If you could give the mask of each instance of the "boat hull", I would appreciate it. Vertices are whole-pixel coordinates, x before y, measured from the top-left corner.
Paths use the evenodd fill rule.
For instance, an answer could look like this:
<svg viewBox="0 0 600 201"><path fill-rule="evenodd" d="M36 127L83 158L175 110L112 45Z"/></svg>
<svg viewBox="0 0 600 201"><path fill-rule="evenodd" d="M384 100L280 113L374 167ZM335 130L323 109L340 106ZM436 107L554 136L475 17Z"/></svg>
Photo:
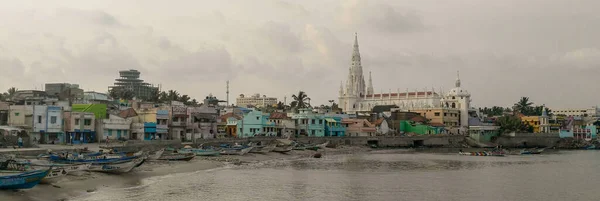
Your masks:
<svg viewBox="0 0 600 201"><path fill-rule="evenodd" d="M158 160L176 161L189 161L195 158L195 154L191 153L187 153L185 154L181 154L165 155L161 156Z"/></svg>
<svg viewBox="0 0 600 201"><path fill-rule="evenodd" d="M162 150L157 151L153 154L148 156L148 158L146 159L151 160L155 160L159 159L162 155L164 153L165 149L160 149Z"/></svg>
<svg viewBox="0 0 600 201"><path fill-rule="evenodd" d="M28 189L32 188L41 182L44 177L53 169L51 167L47 170L37 170L28 172L18 173L11 175L4 176L0 176L0 189Z"/></svg>
<svg viewBox="0 0 600 201"><path fill-rule="evenodd" d="M113 173L117 174L130 172L132 170L141 163L143 163L145 159L146 158L140 157L134 159L116 163L102 163L92 164L89 169L89 171L101 172L108 173Z"/></svg>
<svg viewBox="0 0 600 201"><path fill-rule="evenodd" d="M275 150L275 146L266 146L262 147L253 147L253 149L251 149L249 153L267 153L273 151L274 148Z"/></svg>
<svg viewBox="0 0 600 201"><path fill-rule="evenodd" d="M220 152L214 150L200 149L182 149L178 151L180 152L178 153L192 153L196 155L197 156L216 156L220 155Z"/></svg>
<svg viewBox="0 0 600 201"><path fill-rule="evenodd" d="M459 152L459 155L472 156L491 156L502 157L506 155L498 153L484 152Z"/></svg>
<svg viewBox="0 0 600 201"><path fill-rule="evenodd" d="M293 150L294 147L292 146L278 146L276 147L271 151L280 153L291 152L289 151Z"/></svg>
<svg viewBox="0 0 600 201"><path fill-rule="evenodd" d="M249 152L254 148L252 147L248 147L246 148L226 148L220 151L220 154L225 155L243 155Z"/></svg>

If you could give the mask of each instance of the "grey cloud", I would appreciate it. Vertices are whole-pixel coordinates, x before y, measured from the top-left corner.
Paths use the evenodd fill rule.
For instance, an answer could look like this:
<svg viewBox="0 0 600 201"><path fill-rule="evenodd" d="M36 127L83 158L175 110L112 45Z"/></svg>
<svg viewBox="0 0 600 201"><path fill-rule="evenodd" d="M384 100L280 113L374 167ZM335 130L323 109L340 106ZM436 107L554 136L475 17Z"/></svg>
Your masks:
<svg viewBox="0 0 600 201"><path fill-rule="evenodd" d="M296 53L303 50L303 44L299 37L294 33L291 30L289 25L272 21L267 21L259 30L257 34L267 40L270 43L268 44L290 53Z"/></svg>
<svg viewBox="0 0 600 201"><path fill-rule="evenodd" d="M58 17L62 17L69 18L73 20L81 20L88 23L91 23L102 26L113 26L117 27L120 26L124 26L117 18L112 15L100 10L87 10L67 8L60 8L56 10L56 12Z"/></svg>
<svg viewBox="0 0 600 201"><path fill-rule="evenodd" d="M161 74L166 75L164 74L178 75L171 77L161 77L164 79L175 82L184 81L180 79L182 77L205 81L210 80L227 79L236 76L237 68L235 64L233 64L230 53L225 49L221 47L208 49L201 49L166 61L162 63Z"/></svg>
<svg viewBox="0 0 600 201"><path fill-rule="evenodd" d="M380 32L389 33L406 33L422 31L426 29L426 27L421 16L414 11L396 6L391 4L379 3L374 3L371 1L350 1L343 5L339 14L339 17L342 22L351 26L355 27L355 29L374 29Z"/></svg>
<svg viewBox="0 0 600 201"><path fill-rule="evenodd" d="M294 14L303 16L305 15L309 15L310 12L307 10L301 5L281 0L273 0L274 4L278 7L287 11L289 11L293 13Z"/></svg>

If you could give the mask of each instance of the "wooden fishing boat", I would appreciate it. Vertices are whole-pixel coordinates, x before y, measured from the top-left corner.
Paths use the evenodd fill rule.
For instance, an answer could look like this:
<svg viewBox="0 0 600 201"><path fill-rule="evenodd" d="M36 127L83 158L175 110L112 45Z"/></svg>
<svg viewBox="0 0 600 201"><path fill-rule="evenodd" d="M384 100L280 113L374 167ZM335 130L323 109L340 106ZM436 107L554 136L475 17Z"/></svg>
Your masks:
<svg viewBox="0 0 600 201"><path fill-rule="evenodd" d="M283 146L277 146L271 151L276 152L283 153L288 152L292 150L293 150L294 146L292 145L287 145Z"/></svg>
<svg viewBox="0 0 600 201"><path fill-rule="evenodd" d="M101 172L110 173L115 173L117 174L130 172L132 170L137 166L138 166L145 161L145 157L138 157L134 159L123 160L115 162L97 163L92 163L89 169L89 171Z"/></svg>
<svg viewBox="0 0 600 201"><path fill-rule="evenodd" d="M48 175L52 168L49 168L45 170L35 170L22 172L20 171L0 171L0 189L28 189L32 188L41 182L42 179Z"/></svg>
<svg viewBox="0 0 600 201"><path fill-rule="evenodd" d="M188 161L192 160L195 156L195 154L193 153L172 153L170 154L163 154L158 160L177 161Z"/></svg>
<svg viewBox="0 0 600 201"><path fill-rule="evenodd" d="M212 149L201 149L187 148L183 148L178 151L180 153L192 153L196 155L197 156L216 156L220 155L220 152Z"/></svg>
<svg viewBox="0 0 600 201"><path fill-rule="evenodd" d="M498 152L459 152L460 155L471 156L497 156L502 157L500 156L505 156L504 153Z"/></svg>
<svg viewBox="0 0 600 201"><path fill-rule="evenodd" d="M149 155L147 159L150 160L155 160L159 159L162 155L164 153L165 149L161 149L157 151L152 154Z"/></svg>
<svg viewBox="0 0 600 201"><path fill-rule="evenodd" d="M250 149L250 153L267 153L273 151L274 148L275 150L276 145L274 144L270 144L272 145L260 146L253 146L251 150Z"/></svg>
<svg viewBox="0 0 600 201"><path fill-rule="evenodd" d="M249 152L254 148L252 147L236 146L238 147L222 148L219 150L221 155L243 155Z"/></svg>
<svg viewBox="0 0 600 201"><path fill-rule="evenodd" d="M329 145L329 141L325 141L327 142L320 144L314 146L318 148L320 149L323 149L327 147Z"/></svg>

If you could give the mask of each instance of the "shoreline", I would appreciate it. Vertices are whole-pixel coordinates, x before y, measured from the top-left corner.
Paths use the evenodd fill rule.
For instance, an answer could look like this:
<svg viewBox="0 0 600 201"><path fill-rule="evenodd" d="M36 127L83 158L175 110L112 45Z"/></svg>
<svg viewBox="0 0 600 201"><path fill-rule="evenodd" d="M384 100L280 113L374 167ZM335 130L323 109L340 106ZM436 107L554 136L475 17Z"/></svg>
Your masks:
<svg viewBox="0 0 600 201"><path fill-rule="evenodd" d="M109 174L94 172L81 172L77 175L68 175L50 184L40 184L31 189L15 191L6 191L0 192L0 197L7 197L9 201L13 201L38 200L42 201L55 200L69 200L80 197L84 197L97 191L101 191L112 188L127 188L141 186L143 180L154 177L158 177L182 173L192 173L198 171L204 171L231 166L254 164L277 160L294 160L311 157L318 152L324 155L334 155L364 153L368 153L369 148L350 146L349 147L331 148L327 148L317 151L307 150L301 151L293 150L287 153L279 153L271 152L264 154L257 154L249 153L241 156L237 155L226 155L205 157L199 156L188 162L182 161L149 161L129 173L121 174Z"/></svg>

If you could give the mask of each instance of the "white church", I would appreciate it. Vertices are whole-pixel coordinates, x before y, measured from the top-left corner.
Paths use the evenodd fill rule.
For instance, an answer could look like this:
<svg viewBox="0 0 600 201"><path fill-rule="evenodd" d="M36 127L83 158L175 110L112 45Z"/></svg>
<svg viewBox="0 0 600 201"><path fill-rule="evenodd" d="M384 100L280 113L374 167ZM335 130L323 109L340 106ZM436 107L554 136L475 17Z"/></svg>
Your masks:
<svg viewBox="0 0 600 201"><path fill-rule="evenodd" d="M455 87L445 93L440 90L438 94L434 89L418 91L419 90L410 91L407 89L402 93L399 88L394 93L390 89L388 93L383 93L375 94L373 88L371 74L369 71L369 77L368 84L365 82L357 38L356 34L355 36L351 64L345 86L340 83L339 96L339 105L345 113L369 113L376 105L397 105L399 109L404 111L421 109L441 109L455 109L460 111L460 126L464 127L468 126L469 115L470 107L471 97L469 92L461 87L460 79L457 73L457 78L455 83Z"/></svg>

